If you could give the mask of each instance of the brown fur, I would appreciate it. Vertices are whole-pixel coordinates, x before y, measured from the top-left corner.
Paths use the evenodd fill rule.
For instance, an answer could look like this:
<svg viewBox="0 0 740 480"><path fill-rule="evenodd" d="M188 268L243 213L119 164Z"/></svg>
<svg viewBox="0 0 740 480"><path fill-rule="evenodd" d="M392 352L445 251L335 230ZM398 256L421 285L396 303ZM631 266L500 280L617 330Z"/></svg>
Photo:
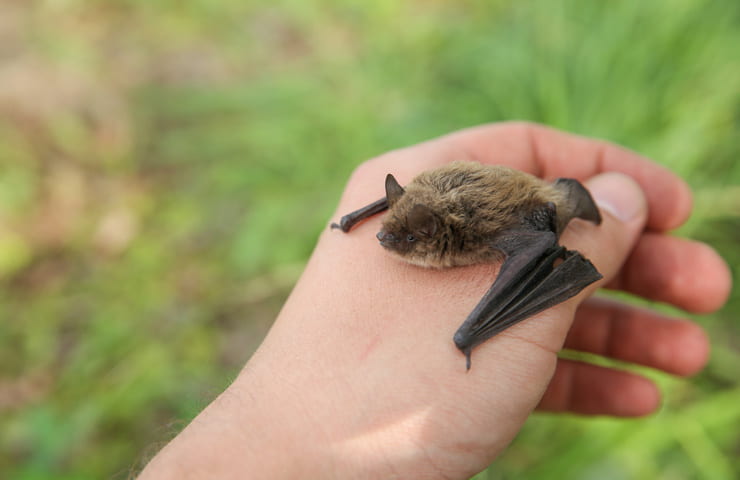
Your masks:
<svg viewBox="0 0 740 480"><path fill-rule="evenodd" d="M570 209L564 192L534 176L504 166L490 166L469 162L456 162L419 175L405 188L405 192L391 204L378 237L386 248L413 264L435 268L466 265L500 260L501 254L490 247L498 232L519 227L527 228L533 212L552 201L559 213ZM420 217L428 220L422 227L416 220ZM388 237L395 241L383 241Z"/></svg>

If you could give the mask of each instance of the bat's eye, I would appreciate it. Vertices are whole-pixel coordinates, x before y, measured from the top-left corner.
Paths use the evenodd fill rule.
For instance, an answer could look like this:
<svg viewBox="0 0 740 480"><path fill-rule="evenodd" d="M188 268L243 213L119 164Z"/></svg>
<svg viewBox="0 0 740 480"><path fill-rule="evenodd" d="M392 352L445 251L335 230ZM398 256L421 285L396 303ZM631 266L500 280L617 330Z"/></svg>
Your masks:
<svg viewBox="0 0 740 480"><path fill-rule="evenodd" d="M406 239L407 241L407 242L411 243L416 241L416 237L413 235L412 234L408 234Z"/></svg>

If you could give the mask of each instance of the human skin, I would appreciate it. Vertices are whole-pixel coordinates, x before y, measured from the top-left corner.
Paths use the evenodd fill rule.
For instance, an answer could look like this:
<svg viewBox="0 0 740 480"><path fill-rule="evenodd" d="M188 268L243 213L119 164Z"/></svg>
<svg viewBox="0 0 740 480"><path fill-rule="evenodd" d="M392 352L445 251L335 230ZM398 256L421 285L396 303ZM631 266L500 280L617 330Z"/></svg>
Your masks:
<svg viewBox="0 0 740 480"><path fill-rule="evenodd" d="M493 281L498 265L432 270L408 265L381 249L375 238L381 218L370 219L348 234L325 230L302 276L262 345L230 386L151 461L140 478L173 478L466 479L485 468L505 449L534 410L631 417L649 414L659 407L659 392L650 380L630 372L558 358L561 348L585 351L679 375L692 375L704 366L710 349L704 332L692 322L590 295L600 287L625 291L694 312L710 312L724 304L730 289L729 270L709 246L664 233L684 223L691 210L691 194L685 183L668 170L618 146L525 123L504 123L472 128L380 156L359 166L350 180L333 219L383 196L383 177L391 171L403 185L420 172L457 159L503 164L552 180L557 177L577 178L590 189L605 218L601 226L574 219L561 237L561 244L588 257L605 278L578 295L501 333L474 349L472 370L466 372L464 358L451 341L455 331Z"/></svg>

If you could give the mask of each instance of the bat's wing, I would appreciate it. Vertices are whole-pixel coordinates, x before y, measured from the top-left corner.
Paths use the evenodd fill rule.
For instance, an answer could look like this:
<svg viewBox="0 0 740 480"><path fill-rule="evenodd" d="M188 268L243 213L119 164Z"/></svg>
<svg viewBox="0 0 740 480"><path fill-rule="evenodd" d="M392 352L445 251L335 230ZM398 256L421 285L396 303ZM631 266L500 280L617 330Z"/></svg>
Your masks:
<svg viewBox="0 0 740 480"><path fill-rule="evenodd" d="M331 229L339 229L346 234L354 225L368 218L389 209L389 205L386 197L384 197L364 207L343 216L340 220L340 224L334 223L330 224Z"/></svg>
<svg viewBox="0 0 740 480"><path fill-rule="evenodd" d="M466 356L468 370L470 366L470 357L472 348L509 327L535 314L573 297L584 288L602 277L592 264L578 252L568 250L558 245L556 234L550 231L514 231L495 242L495 247L506 254L506 258L494 283L455 334L454 339L457 346Z"/></svg>

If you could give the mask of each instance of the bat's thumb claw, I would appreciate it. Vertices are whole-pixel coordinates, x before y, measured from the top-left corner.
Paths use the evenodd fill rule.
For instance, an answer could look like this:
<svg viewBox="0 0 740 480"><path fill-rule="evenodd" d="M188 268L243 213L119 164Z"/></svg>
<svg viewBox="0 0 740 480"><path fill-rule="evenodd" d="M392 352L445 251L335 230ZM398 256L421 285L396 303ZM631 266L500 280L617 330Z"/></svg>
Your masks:
<svg viewBox="0 0 740 480"><path fill-rule="evenodd" d="M464 353L466 357L466 371L469 371L471 367L471 350L469 349L464 352Z"/></svg>

